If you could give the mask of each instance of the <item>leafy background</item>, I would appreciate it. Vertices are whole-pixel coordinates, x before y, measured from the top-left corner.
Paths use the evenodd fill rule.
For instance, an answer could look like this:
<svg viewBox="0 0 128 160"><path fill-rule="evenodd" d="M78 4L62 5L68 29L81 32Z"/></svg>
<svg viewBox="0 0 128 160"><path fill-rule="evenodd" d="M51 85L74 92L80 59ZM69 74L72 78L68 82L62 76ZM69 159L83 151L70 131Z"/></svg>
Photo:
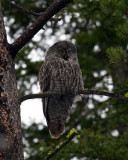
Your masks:
<svg viewBox="0 0 128 160"><path fill-rule="evenodd" d="M16 58L16 73L18 86L20 95L23 95L33 93L33 87L37 86L39 69L43 62L46 50L55 42L59 40L62 34L64 35L63 39L67 39L75 43L78 50L78 56L83 76L85 89L94 89L104 91L115 92L123 95L127 95L128 89L128 43L127 45L128 37L128 0L78 0L80 1L74 0L73 2L56 15L56 17L61 17L62 20L57 24L50 21L44 26L45 30L42 29L36 36L38 36L33 39L21 50L19 55ZM88 96L86 95L83 100L74 104L71 113L70 119L67 121L65 134L60 139L56 140L50 138L48 128L42 123L40 124L34 123L30 126L22 125L24 141L24 150L27 155L26 160L34 160L36 159L41 160L47 155L49 151L53 150L59 143L64 141L69 130L74 127L78 130L79 136L59 152L53 159L60 160L78 159L81 160L128 160L128 108L128 104L126 101L98 96ZM8 33L10 37L10 41L12 42L37 18L31 15L27 15L10 6L3 1L3 11ZM26 0L15 0L14 2L29 10L39 13L43 12L54 0Z"/></svg>

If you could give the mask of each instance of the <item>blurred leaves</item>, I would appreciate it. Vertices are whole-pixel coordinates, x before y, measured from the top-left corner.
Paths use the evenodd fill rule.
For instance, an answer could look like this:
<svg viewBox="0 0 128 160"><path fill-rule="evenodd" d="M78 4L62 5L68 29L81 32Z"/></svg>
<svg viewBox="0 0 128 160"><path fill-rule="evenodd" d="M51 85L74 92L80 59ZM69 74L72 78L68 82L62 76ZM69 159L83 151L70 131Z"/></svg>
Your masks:
<svg viewBox="0 0 128 160"><path fill-rule="evenodd" d="M125 9L127 9L126 1L124 0L101 0L100 2L100 6L102 10L106 15L110 15L114 17L116 17L116 19L122 18L122 17L124 13Z"/></svg>
<svg viewBox="0 0 128 160"><path fill-rule="evenodd" d="M110 63L115 64L117 66L121 65L125 63L127 63L128 55L125 50L122 49L122 47L115 47L117 48L110 47L112 48L108 48L106 51L107 55L109 59Z"/></svg>
<svg viewBox="0 0 128 160"><path fill-rule="evenodd" d="M128 92L126 92L125 95L125 97L128 97Z"/></svg>
<svg viewBox="0 0 128 160"><path fill-rule="evenodd" d="M120 38L123 40L128 40L128 19L126 19L126 21L124 23L119 25L116 30L117 32L117 34L119 37Z"/></svg>

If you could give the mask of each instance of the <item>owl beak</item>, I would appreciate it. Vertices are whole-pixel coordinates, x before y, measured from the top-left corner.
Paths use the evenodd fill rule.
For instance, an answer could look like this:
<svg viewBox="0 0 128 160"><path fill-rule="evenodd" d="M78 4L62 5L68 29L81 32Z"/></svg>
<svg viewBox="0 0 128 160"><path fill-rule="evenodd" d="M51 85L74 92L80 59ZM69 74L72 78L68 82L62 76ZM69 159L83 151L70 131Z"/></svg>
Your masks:
<svg viewBox="0 0 128 160"><path fill-rule="evenodd" d="M69 59L68 52L65 52L64 59L67 60Z"/></svg>
<svg viewBox="0 0 128 160"><path fill-rule="evenodd" d="M68 56L64 56L64 59L67 60L68 60L69 57Z"/></svg>

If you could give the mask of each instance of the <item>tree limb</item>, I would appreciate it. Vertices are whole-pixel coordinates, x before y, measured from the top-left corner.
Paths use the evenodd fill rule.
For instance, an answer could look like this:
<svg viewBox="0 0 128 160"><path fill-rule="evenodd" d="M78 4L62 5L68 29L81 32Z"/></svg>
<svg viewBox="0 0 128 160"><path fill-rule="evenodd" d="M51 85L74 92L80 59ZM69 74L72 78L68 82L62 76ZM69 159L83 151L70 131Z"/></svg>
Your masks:
<svg viewBox="0 0 128 160"><path fill-rule="evenodd" d="M39 16L43 13L37 13L24 8L14 3L9 0L5 0L5 2L6 2L13 7L24 13L29 14L27 15ZM61 20L61 18L51 18L51 21L53 21L57 22Z"/></svg>
<svg viewBox="0 0 128 160"><path fill-rule="evenodd" d="M68 138L68 139L61 144L58 146L60 147L58 147L53 151L46 157L45 158L44 160L49 160L51 158L59 151L67 144L77 135L79 134L75 132Z"/></svg>
<svg viewBox="0 0 128 160"><path fill-rule="evenodd" d="M116 98L124 100L127 100L128 102L128 98L122 95L116 93L112 93L103 91L89 90L82 90L81 92L80 90L78 94L91 95L89 94L94 95L98 95L107 96L112 98ZM26 95L21 97L20 100L21 103L26 100L30 99L41 98L49 97L55 96L57 96L49 93L39 93L41 94L36 94Z"/></svg>
<svg viewBox="0 0 128 160"><path fill-rule="evenodd" d="M9 0L5 0L5 2L6 2L13 7L21 11L21 12L29 14L29 15L40 16L41 14L30 11L14 3Z"/></svg>
<svg viewBox="0 0 128 160"><path fill-rule="evenodd" d="M56 0L54 3L43 12L31 26L23 32L21 36L14 41L10 46L11 54L12 52L12 57L15 58L17 53L26 43L30 41L35 34L41 29L42 29L44 25L45 25L48 20L49 20L57 13L69 3L73 1L74 0Z"/></svg>

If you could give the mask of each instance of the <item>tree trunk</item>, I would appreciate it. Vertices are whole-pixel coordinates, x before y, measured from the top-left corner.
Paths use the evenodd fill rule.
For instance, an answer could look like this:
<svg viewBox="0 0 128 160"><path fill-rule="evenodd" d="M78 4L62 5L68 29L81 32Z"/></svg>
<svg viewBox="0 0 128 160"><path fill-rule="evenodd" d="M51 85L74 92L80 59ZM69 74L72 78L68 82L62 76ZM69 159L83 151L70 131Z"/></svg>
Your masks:
<svg viewBox="0 0 128 160"><path fill-rule="evenodd" d="M3 160L23 160L22 143L21 126L20 109L20 105L18 92L16 83L15 72L14 60L13 60L9 51L9 46L6 39L6 35L5 28L2 15L1 4L1 0L0 3L0 159Z"/></svg>

